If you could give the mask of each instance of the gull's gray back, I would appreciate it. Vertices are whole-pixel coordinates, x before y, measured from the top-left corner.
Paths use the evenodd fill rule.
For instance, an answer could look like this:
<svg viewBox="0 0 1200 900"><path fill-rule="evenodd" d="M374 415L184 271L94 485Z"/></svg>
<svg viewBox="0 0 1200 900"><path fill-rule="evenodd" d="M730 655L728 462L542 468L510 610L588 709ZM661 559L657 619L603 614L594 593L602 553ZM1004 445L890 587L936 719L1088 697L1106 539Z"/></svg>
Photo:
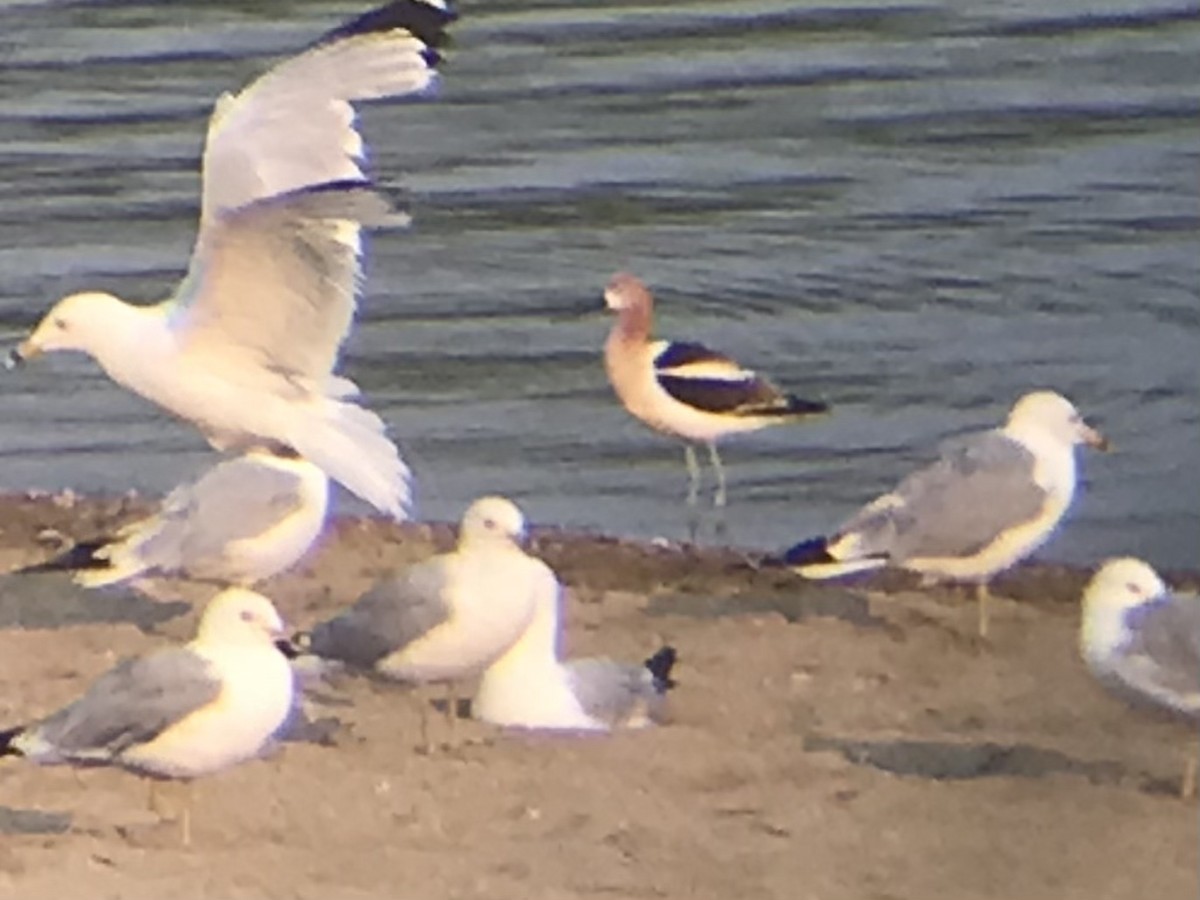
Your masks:
<svg viewBox="0 0 1200 900"><path fill-rule="evenodd" d="M239 457L221 463L193 483L178 487L167 496L157 517L157 527L138 541L138 556L150 568L166 572L182 571L194 577L221 577L224 573L222 564L228 544L260 536L300 509L303 504L301 480L297 475L255 462L252 458Z"/></svg>
<svg viewBox="0 0 1200 900"><path fill-rule="evenodd" d="M205 236L203 280L193 283L187 331L189 345L206 341L220 345L225 355L246 354L283 374L297 373L310 378L320 378L332 370L341 341L351 325L359 283L359 240L349 224L386 224L389 220L389 203L371 189L359 184L303 191L263 200L223 216L220 226Z"/></svg>
<svg viewBox="0 0 1200 900"><path fill-rule="evenodd" d="M450 619L452 612L444 593L447 586L446 569L441 559L437 558L411 567L379 582L368 591L349 609L340 615L313 628L310 634L308 650L321 658L339 661L356 668L369 669L388 656L409 645Z"/></svg>
<svg viewBox="0 0 1200 900"><path fill-rule="evenodd" d="M170 648L147 656L127 659L99 678L80 699L49 717L29 731L39 744L34 758L42 762L113 759L129 749L153 740L169 727L217 698L221 690L221 681L206 661L186 648Z"/></svg>
<svg viewBox="0 0 1200 900"><path fill-rule="evenodd" d="M1152 702L1200 723L1200 597L1169 595L1160 600L1130 609L1125 613L1125 623L1133 636L1109 663L1106 671L1098 673L1105 684L1138 703Z"/></svg>
<svg viewBox="0 0 1200 900"><path fill-rule="evenodd" d="M964 557L979 552L1005 530L1037 516L1047 500L1046 492L1034 481L1035 458L1028 449L997 431L989 431L947 443L938 461L906 477L890 495L865 508L841 529L840 534L854 533L859 536L859 555L885 555L897 562L914 557Z"/></svg>
<svg viewBox="0 0 1200 900"><path fill-rule="evenodd" d="M572 689L585 713L611 727L634 723L640 718L653 718L662 700L662 695L655 685L653 676L645 666L617 662L607 658L585 658L565 663Z"/></svg>

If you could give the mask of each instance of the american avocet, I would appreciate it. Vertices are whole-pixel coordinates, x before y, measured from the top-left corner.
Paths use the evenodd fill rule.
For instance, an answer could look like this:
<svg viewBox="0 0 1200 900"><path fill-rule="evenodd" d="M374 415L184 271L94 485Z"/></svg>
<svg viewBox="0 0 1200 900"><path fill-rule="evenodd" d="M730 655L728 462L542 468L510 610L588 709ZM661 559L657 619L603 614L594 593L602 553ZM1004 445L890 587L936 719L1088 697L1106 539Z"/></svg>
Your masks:
<svg viewBox="0 0 1200 900"><path fill-rule="evenodd" d="M77 293L58 302L10 357L10 365L47 351L70 350L88 353L114 381L198 426L216 449L236 451L262 444L290 447L375 507L399 518L408 500L408 471L378 415L351 401L357 386L332 372L353 318L360 281L360 227L402 222L363 174L364 144L355 126L353 102L415 94L434 82L435 50L452 15L440 1L399 0L345 24L296 57L283 61L238 93L221 95L210 120L202 162L203 185L199 231L188 273L171 298L158 305L139 307L102 292Z"/></svg>
<svg viewBox="0 0 1200 900"><path fill-rule="evenodd" d="M541 561L526 554L521 547L526 526L519 508L503 497L485 497L475 501L463 516L457 549L412 566L378 583L342 614L298 637L297 644L305 652L389 679L415 684L444 683L448 686L448 719L453 723L457 704L456 682L480 673L506 652L530 625L539 596L558 590L554 573ZM420 705L423 742L428 745L424 701Z"/></svg>
<svg viewBox="0 0 1200 900"><path fill-rule="evenodd" d="M0 754L20 755L40 764L114 765L159 777L188 779L209 774L259 755L284 724L293 706L293 676L289 663L273 643L283 630L280 617L268 598L235 587L218 594L205 609L195 639L188 644L125 660L96 680L81 698L43 720L0 733ZM185 806L182 822L184 843L190 839L189 813Z"/></svg>
<svg viewBox="0 0 1200 900"><path fill-rule="evenodd" d="M250 586L292 567L310 548L322 532L328 510L329 478L316 466L295 456L257 449L223 461L196 479L173 489L154 514L126 525L110 538L78 544L56 558L20 571L73 570L76 582L88 587L99 587L156 577L179 577L228 585Z"/></svg>
<svg viewBox="0 0 1200 900"><path fill-rule="evenodd" d="M1105 562L1085 587L1079 649L1090 670L1105 687L1134 704L1162 709L1194 726L1200 723L1200 595L1172 593L1151 566L1136 558L1119 558ZM1181 786L1181 794L1187 798L1195 794L1197 758L1193 748Z"/></svg>
<svg viewBox="0 0 1200 900"><path fill-rule="evenodd" d="M471 706L473 718L507 727L593 731L645 727L660 721L664 708L664 694L674 684L670 677L677 651L665 646L641 664L624 663L601 657L561 661L559 657L561 589L540 592L534 617L522 637L484 672Z"/></svg>
<svg viewBox="0 0 1200 900"><path fill-rule="evenodd" d="M804 541L789 550L784 559L806 577L827 578L890 565L937 578L977 583L980 635L988 635L988 579L1032 553L1050 537L1070 506L1077 482L1075 445L1087 444L1103 449L1107 446L1101 435L1086 424L1071 403L1054 392L1038 391L1019 398L1003 427L947 441L938 461L908 476L892 491L869 503L831 536Z"/></svg>
<svg viewBox="0 0 1200 900"><path fill-rule="evenodd" d="M605 364L610 384L629 413L653 429L685 441L685 461L689 475L688 506L696 506L701 473L693 444L706 444L717 482L713 505L719 509L727 503L725 475L716 443L722 436L751 431L828 412L825 403L805 400L782 392L767 379L703 345L652 339L653 297L644 284L632 274L619 273L609 281L604 294L607 307L618 315L605 345Z"/></svg>

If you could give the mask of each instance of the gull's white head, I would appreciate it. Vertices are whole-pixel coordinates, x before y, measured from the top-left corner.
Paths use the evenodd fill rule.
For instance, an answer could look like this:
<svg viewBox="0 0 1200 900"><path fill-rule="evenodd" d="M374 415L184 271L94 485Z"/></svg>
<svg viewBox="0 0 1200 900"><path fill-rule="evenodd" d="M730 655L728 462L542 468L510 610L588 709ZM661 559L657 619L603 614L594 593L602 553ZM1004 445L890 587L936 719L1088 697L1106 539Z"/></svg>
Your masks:
<svg viewBox="0 0 1200 900"><path fill-rule="evenodd" d="M1126 613L1165 595L1167 590L1163 581L1149 565L1136 558L1126 557L1107 560L1095 574L1084 589L1082 625L1079 636L1081 653L1093 670L1101 672L1109 667L1111 658L1127 643L1131 635Z"/></svg>
<svg viewBox="0 0 1200 900"><path fill-rule="evenodd" d="M520 510L512 501L500 496L485 496L473 502L464 515L461 522L459 540L460 545L485 543L520 544L525 538L525 520Z"/></svg>
<svg viewBox="0 0 1200 900"><path fill-rule="evenodd" d="M1007 420L1006 429L1018 432L1036 431L1048 435L1055 440L1068 446L1087 444L1102 450L1108 450L1108 442L1101 434L1086 423L1071 402L1061 395L1051 391L1037 391L1022 396L1013 407Z"/></svg>
<svg viewBox="0 0 1200 900"><path fill-rule="evenodd" d="M54 305L28 337L9 355L10 366L46 352L61 351L81 351L95 355L105 342L105 336L121 328L121 322L130 316L128 311L138 309L110 294L99 292L86 292L67 296Z"/></svg>
<svg viewBox="0 0 1200 900"><path fill-rule="evenodd" d="M1083 600L1085 608L1103 606L1111 609L1124 610L1134 608L1163 595L1167 592L1166 585L1150 565L1136 558L1125 557L1107 560L1090 580L1084 591Z"/></svg>
<svg viewBox="0 0 1200 900"><path fill-rule="evenodd" d="M621 272L612 277L605 288L604 297L608 309L618 312L629 309L649 309L652 304L652 298L650 293L643 282L632 274Z"/></svg>
<svg viewBox="0 0 1200 900"><path fill-rule="evenodd" d="M271 644L284 633L284 623L270 600L260 594L241 588L230 588L219 593L210 601L203 614L198 629L197 642L208 644L214 643L229 644Z"/></svg>

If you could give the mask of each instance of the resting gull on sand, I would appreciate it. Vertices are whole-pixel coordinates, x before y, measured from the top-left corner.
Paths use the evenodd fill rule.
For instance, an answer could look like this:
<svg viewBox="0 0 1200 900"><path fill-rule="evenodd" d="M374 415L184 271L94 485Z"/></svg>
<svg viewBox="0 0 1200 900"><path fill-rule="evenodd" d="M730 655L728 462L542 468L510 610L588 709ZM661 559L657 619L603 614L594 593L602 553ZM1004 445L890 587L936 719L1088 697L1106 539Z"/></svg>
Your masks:
<svg viewBox="0 0 1200 900"><path fill-rule="evenodd" d="M804 541L788 550L784 560L807 578L829 578L863 570L892 566L923 574L931 578L967 581L977 584L980 635L988 635L987 580L1032 553L1050 538L1071 505L1077 482L1075 446L1083 443L1105 450L1106 440L1085 422L1072 404L1058 393L1039 391L1023 395L1013 407L1003 427L947 441L938 461L906 477L896 488L865 506L833 535Z"/></svg>
<svg viewBox="0 0 1200 900"><path fill-rule="evenodd" d="M1171 592L1151 566L1136 558L1121 558L1105 561L1084 590L1079 650L1091 671L1107 689L1136 705L1160 709L1191 725L1193 746L1181 785L1181 794L1186 798L1195 795L1197 763L1194 729L1200 722L1200 595Z"/></svg>
<svg viewBox="0 0 1200 900"><path fill-rule="evenodd" d="M528 627L540 598L559 589L554 574L543 562L526 554L521 547L525 534L525 520L516 505L503 497L485 497L474 501L463 516L456 549L406 568L376 584L348 610L296 637L295 644L305 653L392 680L419 685L444 682L448 688L447 715L452 723L457 714L456 681L478 675L506 651ZM425 703L420 703L423 745L429 747Z"/></svg>
<svg viewBox="0 0 1200 900"><path fill-rule="evenodd" d="M553 730L606 731L623 728L642 728L656 723L663 717L665 693L675 683L669 678L677 657L674 648L665 646L640 665L615 661L604 657L582 658L564 662L559 659L561 589L540 594L535 615L523 637L485 671L471 706L473 718L501 726Z"/></svg>
<svg viewBox="0 0 1200 900"><path fill-rule="evenodd" d="M96 680L80 699L38 722L0 732L0 755L18 755L40 764L115 765L160 778L187 779L210 774L259 755L288 718L293 702L293 676L289 663L273 643L282 630L282 621L269 599L238 587L219 593L205 609L193 642L123 661ZM190 840L190 817L185 806L182 824L185 844Z"/></svg>
<svg viewBox="0 0 1200 900"><path fill-rule="evenodd" d="M322 532L328 508L329 482L323 470L298 457L258 449L219 463L197 479L174 488L155 513L126 525L110 538L78 544L51 560L20 570L26 572L66 570L74 572L76 582L87 587L101 587L154 577L177 577L226 585L251 586L291 567L307 552Z"/></svg>
<svg viewBox="0 0 1200 900"><path fill-rule="evenodd" d="M409 499L408 472L378 415L349 400L359 393L351 381L333 374L341 344L352 323L360 281L360 228L400 221L363 173L364 144L355 126L354 102L423 92L435 80L436 51L452 15L441 3L399 0L347 23L298 56L282 61L240 92L219 98L209 123L202 163L203 181L199 230L187 274L172 297L157 305L135 306L100 291L71 295L58 302L10 357L11 364L51 350L87 352L115 382L197 425L216 449L237 451L267 444L292 449L381 511L400 518Z"/></svg>

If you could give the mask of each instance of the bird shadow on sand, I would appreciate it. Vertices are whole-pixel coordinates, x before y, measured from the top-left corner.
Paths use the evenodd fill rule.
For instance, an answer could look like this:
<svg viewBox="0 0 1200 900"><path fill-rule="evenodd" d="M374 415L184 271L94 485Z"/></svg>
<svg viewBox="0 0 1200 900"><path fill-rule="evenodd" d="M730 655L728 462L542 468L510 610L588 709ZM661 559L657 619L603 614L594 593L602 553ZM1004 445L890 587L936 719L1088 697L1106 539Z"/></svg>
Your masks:
<svg viewBox="0 0 1200 900"><path fill-rule="evenodd" d="M688 592L679 592L660 595L653 598L645 610L650 616L681 615L694 618L708 618L775 613L792 623L814 618L835 618L857 627L872 628L892 628L886 620L871 613L869 599L865 594L832 585L815 585L810 583L803 586L803 590L783 591L752 590L742 593L712 596Z"/></svg>
<svg viewBox="0 0 1200 900"><path fill-rule="evenodd" d="M1034 779L1062 775L1073 775L1087 779L1091 784L1130 787L1145 794L1179 796L1181 781L1131 769L1116 761L1079 759L1059 751L1026 744L897 739L893 740L850 739L810 733L805 739L805 750L809 752L836 752L853 765L868 766L897 775L940 781L950 781L992 777L1016 777Z"/></svg>
<svg viewBox="0 0 1200 900"><path fill-rule="evenodd" d="M35 809L23 809L0 805L0 835L39 835L62 834L70 830L72 819L70 813L46 811Z"/></svg>
<svg viewBox="0 0 1200 900"><path fill-rule="evenodd" d="M89 590L76 585L68 575L58 573L9 575L0 577L0 629L53 629L92 624L131 624L145 632L151 632L164 623L192 612L191 604L179 602L157 602L124 590Z"/></svg>

